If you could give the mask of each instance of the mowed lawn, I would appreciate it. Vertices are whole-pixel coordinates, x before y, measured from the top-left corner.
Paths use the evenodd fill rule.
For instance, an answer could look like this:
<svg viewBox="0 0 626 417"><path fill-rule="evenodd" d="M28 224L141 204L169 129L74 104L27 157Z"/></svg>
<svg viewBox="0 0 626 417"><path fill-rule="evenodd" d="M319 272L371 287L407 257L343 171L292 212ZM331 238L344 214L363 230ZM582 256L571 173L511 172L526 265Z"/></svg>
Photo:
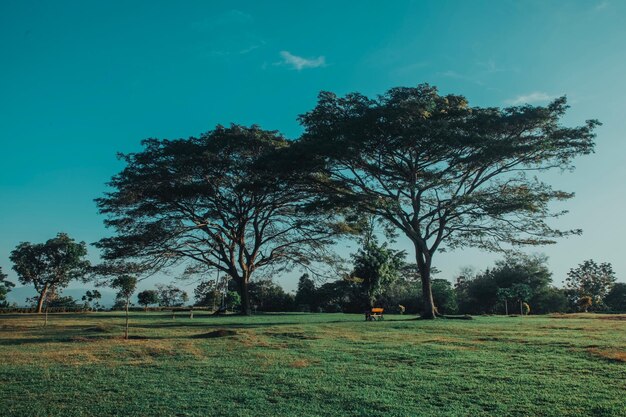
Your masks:
<svg viewBox="0 0 626 417"><path fill-rule="evenodd" d="M626 316L580 315L521 317L478 317L473 321L450 320L420 321L408 316L389 316L382 322L365 322L360 315L330 314L266 314L249 317L212 317L196 313L194 320L180 314L174 321L169 313L133 313L131 319L131 340L123 341L123 313L51 314L48 327L42 328L42 318L35 315L0 315L0 415L11 416L389 416L626 416Z"/></svg>

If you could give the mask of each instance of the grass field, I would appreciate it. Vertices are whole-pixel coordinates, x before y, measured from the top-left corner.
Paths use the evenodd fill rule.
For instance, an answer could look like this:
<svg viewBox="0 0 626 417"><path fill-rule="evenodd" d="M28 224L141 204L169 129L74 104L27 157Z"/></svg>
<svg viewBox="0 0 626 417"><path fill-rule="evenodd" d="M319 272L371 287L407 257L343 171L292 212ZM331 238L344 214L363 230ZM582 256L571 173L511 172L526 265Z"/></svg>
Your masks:
<svg viewBox="0 0 626 417"><path fill-rule="evenodd" d="M626 416L626 316L577 315L549 317L479 317L472 321L449 320L421 321L401 316L390 316L383 322L364 322L360 315L326 314L266 314L247 318L231 316L215 318L196 314L194 319L162 313L134 313L131 318L131 340L123 341L123 315L118 313L52 314L48 327L42 328L42 318L35 315L0 315L0 414L4 416L303 416Z"/></svg>

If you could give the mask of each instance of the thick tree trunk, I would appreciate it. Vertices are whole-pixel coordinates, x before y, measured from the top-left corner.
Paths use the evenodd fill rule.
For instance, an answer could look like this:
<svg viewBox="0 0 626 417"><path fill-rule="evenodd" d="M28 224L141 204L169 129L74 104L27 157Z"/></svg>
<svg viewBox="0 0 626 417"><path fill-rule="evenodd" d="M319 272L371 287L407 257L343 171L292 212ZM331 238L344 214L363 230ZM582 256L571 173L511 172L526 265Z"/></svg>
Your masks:
<svg viewBox="0 0 626 417"><path fill-rule="evenodd" d="M432 294L431 269L431 258L422 252L419 247L416 247L416 259L422 285L423 310L421 316L424 319L436 319L436 310Z"/></svg>
<svg viewBox="0 0 626 417"><path fill-rule="evenodd" d="M252 315L249 293L249 277L241 277L239 286L241 301L241 310L240 314L246 316Z"/></svg>
<svg viewBox="0 0 626 417"><path fill-rule="evenodd" d="M436 318L436 311L434 302L432 294L432 284L430 274L430 267L428 266L424 271L420 271L422 284L423 310L421 317L424 319L432 319Z"/></svg>
<svg viewBox="0 0 626 417"><path fill-rule="evenodd" d="M40 294L38 298L37 309L37 314L41 314L43 309L43 305L47 294L49 287L48 285L45 285Z"/></svg>

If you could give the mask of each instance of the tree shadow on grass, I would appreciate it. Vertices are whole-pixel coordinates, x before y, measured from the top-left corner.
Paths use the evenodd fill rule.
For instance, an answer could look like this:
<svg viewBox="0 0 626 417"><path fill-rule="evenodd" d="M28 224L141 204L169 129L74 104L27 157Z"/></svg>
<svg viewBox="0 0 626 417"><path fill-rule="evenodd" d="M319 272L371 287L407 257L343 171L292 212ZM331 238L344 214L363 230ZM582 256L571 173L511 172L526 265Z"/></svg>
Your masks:
<svg viewBox="0 0 626 417"><path fill-rule="evenodd" d="M353 322L339 320L333 321L308 322L304 323L292 322L273 322L251 323L225 323L205 322L190 320L185 322L181 321L176 321L160 323L142 324L135 327L149 329L185 327L188 328L234 328L236 329L259 328L281 326L288 326L324 324L351 323Z"/></svg>
<svg viewBox="0 0 626 417"><path fill-rule="evenodd" d="M22 346L27 345L50 344L84 343L96 342L110 340L124 340L124 332L114 333L115 334L99 335L95 336L82 333L81 334L67 335L68 334L54 336L31 338L0 339L0 346ZM154 336L137 335L129 334L129 340L152 340L181 339L181 336L176 337Z"/></svg>
<svg viewBox="0 0 626 417"><path fill-rule="evenodd" d="M207 331L212 332L236 332L235 329L260 329L273 327L323 325L365 323L361 315L348 316L338 320L310 320L300 321L292 319L298 316L311 317L305 314L266 313L249 317L239 316L219 316L203 315L190 319L185 316L179 316L173 320L170 315L157 316L156 314L131 316L130 333L130 339L137 340L158 340L192 338L202 338ZM120 339L123 332L121 323L98 323L72 324L64 325L62 320L53 320L49 327L23 329L32 337L0 338L0 346L12 346L54 343L70 343L87 342L110 339ZM132 334L141 330L172 329L176 328L202 331L206 332L189 335L155 336L148 336ZM369 328L376 328L387 323L411 322L411 320L404 317L366 324ZM99 314L90 318L105 320L110 319L121 320L124 316L117 314ZM261 317L269 317L270 321L256 321ZM270 320L284 317L285 320ZM148 324L141 319L151 320Z"/></svg>

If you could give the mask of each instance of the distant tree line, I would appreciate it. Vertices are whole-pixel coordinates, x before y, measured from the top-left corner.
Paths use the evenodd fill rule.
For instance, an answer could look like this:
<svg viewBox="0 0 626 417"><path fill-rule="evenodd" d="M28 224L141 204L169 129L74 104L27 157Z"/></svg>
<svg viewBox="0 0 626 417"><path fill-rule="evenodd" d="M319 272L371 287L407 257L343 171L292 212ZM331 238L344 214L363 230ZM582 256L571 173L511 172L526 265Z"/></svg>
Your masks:
<svg viewBox="0 0 626 417"><path fill-rule="evenodd" d="M617 283L611 264L587 260L569 271L563 288L556 287L545 256L537 255L510 254L486 270L477 272L465 268L452 282L436 277L437 270L433 271L432 291L433 301L437 314L536 314L576 312L626 312L626 283ZM291 311L360 313L373 306L385 308L390 313L422 314L424 305L422 289L419 285L419 270L411 263L406 263L406 253L390 249L387 243L380 243L372 228L366 228L359 249L352 256L352 272L333 281L321 283L307 274L301 275L295 294L286 291L270 278L258 278L248 283L252 312L284 312ZM43 251L36 275L19 263L18 276L23 284L31 283L40 293L31 300L36 309L43 307L60 311L91 310L102 308L99 302L101 295L98 290L87 290L81 301L62 295L62 289L73 279L86 280L90 271L84 257L83 246L63 233L41 245L20 244L12 254L16 262L22 262L24 258L16 255L28 248L29 254L35 247ZM207 307L213 310L223 308L241 312L242 306L236 283L231 278L224 286L216 280L202 281L194 291L195 302L191 303L186 292L172 284L158 284L155 289L146 289L137 294L138 304L146 309L150 306L169 308L192 305ZM107 283L119 292L113 309L128 310L136 288L137 278L121 274ZM0 269L0 307L10 307L5 298L14 285ZM63 278L52 280L44 265L62 270L57 274ZM46 287L40 283L53 282ZM54 262L43 260L52 257Z"/></svg>
<svg viewBox="0 0 626 417"><path fill-rule="evenodd" d="M439 314L527 314L531 312L537 314L579 312L626 312L626 283L617 283L608 263L603 270L590 269L588 265L595 265L593 261L587 261L571 271L565 288L558 288L552 284L552 275L546 265L547 257L517 255L504 258L493 267L477 273L467 270L457 277L454 284L444 279L433 278L433 294L434 304ZM419 277L404 272L385 284L379 291L372 304L368 285L350 278L318 285L306 274L300 278L294 301L297 311L328 312L362 312L365 307L371 304L385 308L388 312L422 314L422 292L415 284ZM572 277L584 274L584 285ZM581 304L580 299L594 299L590 305Z"/></svg>

